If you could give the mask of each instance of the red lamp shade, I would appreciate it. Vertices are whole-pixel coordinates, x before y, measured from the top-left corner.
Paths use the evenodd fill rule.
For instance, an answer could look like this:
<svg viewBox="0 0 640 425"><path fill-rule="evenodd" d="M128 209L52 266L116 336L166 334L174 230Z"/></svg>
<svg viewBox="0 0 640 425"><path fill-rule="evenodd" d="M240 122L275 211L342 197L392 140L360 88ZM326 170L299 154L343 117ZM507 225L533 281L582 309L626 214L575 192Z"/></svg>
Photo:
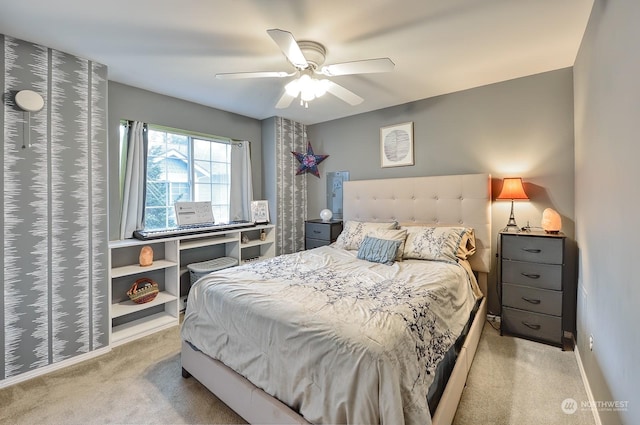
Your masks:
<svg viewBox="0 0 640 425"><path fill-rule="evenodd" d="M503 186L501 191L496 199L505 200L519 200L517 199L525 200L529 199L524 190L522 180L521 178L505 178L503 182Z"/></svg>
<svg viewBox="0 0 640 425"><path fill-rule="evenodd" d="M524 190L521 178L504 178L502 190L496 199L499 200L511 200L511 210L509 220L503 231L519 231L519 230L514 217L514 200L527 200L529 199Z"/></svg>

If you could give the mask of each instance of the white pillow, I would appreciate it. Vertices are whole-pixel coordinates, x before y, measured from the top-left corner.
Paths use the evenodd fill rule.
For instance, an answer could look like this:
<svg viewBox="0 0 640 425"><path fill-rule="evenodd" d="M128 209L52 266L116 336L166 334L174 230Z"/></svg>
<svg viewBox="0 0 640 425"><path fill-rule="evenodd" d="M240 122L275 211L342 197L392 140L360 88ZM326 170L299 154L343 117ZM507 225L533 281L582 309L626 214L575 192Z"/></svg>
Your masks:
<svg viewBox="0 0 640 425"><path fill-rule="evenodd" d="M416 259L451 262L457 262L458 258L472 254L475 250L475 243L469 241L473 234L472 229L461 227L421 226L410 226L405 228L407 233L403 258L408 259ZM460 249L463 244L464 248Z"/></svg>
<svg viewBox="0 0 640 425"><path fill-rule="evenodd" d="M335 243L335 247L347 250L358 250L362 242L369 232L379 229L397 229L397 222L386 223L368 222L361 222L348 220L344 224L342 232L338 237Z"/></svg>
<svg viewBox="0 0 640 425"><path fill-rule="evenodd" d="M400 243L396 256L395 261L402 261L405 243L407 235L407 229L376 229L372 231L366 236L376 237L375 238L387 240L399 241Z"/></svg>

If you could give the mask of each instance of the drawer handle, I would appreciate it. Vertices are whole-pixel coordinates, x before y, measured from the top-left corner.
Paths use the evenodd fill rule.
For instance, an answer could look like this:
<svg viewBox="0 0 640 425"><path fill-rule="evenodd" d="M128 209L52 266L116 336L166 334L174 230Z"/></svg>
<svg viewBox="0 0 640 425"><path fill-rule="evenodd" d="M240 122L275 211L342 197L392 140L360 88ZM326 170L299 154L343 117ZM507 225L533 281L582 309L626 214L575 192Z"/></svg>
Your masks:
<svg viewBox="0 0 640 425"><path fill-rule="evenodd" d="M536 305L541 303L542 302L538 299L532 299L524 297L520 297L527 302L531 303Z"/></svg>
<svg viewBox="0 0 640 425"><path fill-rule="evenodd" d="M523 250L530 253L540 253L541 251L541 249L534 249L526 248L522 248L522 250Z"/></svg>
<svg viewBox="0 0 640 425"><path fill-rule="evenodd" d="M313 230L313 233L317 234L321 234L323 232L318 230Z"/></svg>
<svg viewBox="0 0 640 425"><path fill-rule="evenodd" d="M531 324L525 321L522 321L522 324L528 327L533 330L538 330L542 327L539 325L535 324Z"/></svg>
<svg viewBox="0 0 640 425"><path fill-rule="evenodd" d="M521 276L522 275L531 279L539 279L541 276L538 274L532 274L521 272Z"/></svg>

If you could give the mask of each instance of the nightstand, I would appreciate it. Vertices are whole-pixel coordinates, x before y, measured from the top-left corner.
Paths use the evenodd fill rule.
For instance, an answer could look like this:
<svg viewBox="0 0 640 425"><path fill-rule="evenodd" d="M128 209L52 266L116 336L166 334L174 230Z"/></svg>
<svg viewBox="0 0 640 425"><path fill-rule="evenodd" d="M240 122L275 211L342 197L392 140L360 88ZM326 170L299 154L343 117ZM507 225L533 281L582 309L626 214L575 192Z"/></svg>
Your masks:
<svg viewBox="0 0 640 425"><path fill-rule="evenodd" d="M575 280L570 269L572 251L564 234L550 234L532 231L519 233L500 232L500 262L501 304L501 334L506 333L562 347L572 347L575 328L576 289Z"/></svg>
<svg viewBox="0 0 640 425"><path fill-rule="evenodd" d="M331 244L337 239L338 235L342 232L343 224L341 220L333 220L326 222L319 219L314 219L305 221L305 249L310 249Z"/></svg>

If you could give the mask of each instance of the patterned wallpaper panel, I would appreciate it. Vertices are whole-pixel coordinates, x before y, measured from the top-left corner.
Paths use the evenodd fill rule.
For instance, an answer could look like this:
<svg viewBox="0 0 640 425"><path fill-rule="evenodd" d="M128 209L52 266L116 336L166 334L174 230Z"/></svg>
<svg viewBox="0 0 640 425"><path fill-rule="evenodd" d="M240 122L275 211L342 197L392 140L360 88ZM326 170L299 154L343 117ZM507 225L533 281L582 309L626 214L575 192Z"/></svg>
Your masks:
<svg viewBox="0 0 640 425"><path fill-rule="evenodd" d="M4 379L106 346L108 342L107 227L107 133L107 67L103 65L31 43L0 35L3 52L0 62L0 86L3 100L0 116L2 128L0 158L3 164L2 182L3 186L0 225L2 229L2 267L0 279L0 379ZM45 106L41 111L32 113L23 112L14 103L15 94L22 89L34 90L44 98Z"/></svg>
<svg viewBox="0 0 640 425"><path fill-rule="evenodd" d="M296 252L304 249L304 223L306 219L307 199L307 173L295 175L299 164L297 160L290 152L306 152L307 141L306 128L303 124L280 117L276 117L276 136L277 197L277 222L276 237L277 255Z"/></svg>

